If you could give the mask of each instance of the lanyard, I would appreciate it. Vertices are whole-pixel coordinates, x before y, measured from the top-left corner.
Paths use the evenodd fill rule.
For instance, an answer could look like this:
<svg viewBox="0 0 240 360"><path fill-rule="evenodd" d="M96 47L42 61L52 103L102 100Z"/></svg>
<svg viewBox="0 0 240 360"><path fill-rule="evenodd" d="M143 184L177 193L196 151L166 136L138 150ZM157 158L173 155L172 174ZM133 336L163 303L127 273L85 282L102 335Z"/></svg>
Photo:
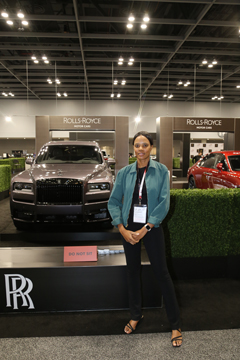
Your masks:
<svg viewBox="0 0 240 360"><path fill-rule="evenodd" d="M143 186L146 174L147 169L146 168L142 177L141 183L139 187L139 205L141 205L142 198L142 194Z"/></svg>

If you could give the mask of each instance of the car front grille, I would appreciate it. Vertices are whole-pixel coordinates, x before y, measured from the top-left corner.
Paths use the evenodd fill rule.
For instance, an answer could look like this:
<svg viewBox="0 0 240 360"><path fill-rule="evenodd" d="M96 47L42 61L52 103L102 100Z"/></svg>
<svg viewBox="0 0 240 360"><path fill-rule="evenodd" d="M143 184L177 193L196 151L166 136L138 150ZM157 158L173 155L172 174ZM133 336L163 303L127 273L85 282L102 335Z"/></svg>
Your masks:
<svg viewBox="0 0 240 360"><path fill-rule="evenodd" d="M59 205L71 205L82 204L83 181L74 179L52 178L54 179L45 179L36 181L37 197L37 204L48 205L54 204Z"/></svg>

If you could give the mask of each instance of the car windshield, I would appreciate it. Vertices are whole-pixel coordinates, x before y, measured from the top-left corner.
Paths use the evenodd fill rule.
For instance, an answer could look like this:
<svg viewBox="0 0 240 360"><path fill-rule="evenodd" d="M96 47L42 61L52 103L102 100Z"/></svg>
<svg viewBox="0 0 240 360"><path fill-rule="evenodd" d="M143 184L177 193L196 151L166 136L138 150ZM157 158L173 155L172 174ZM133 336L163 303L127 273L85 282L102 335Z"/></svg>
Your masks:
<svg viewBox="0 0 240 360"><path fill-rule="evenodd" d="M45 146L41 149L39 154L36 160L36 164L48 164L46 163L53 164L73 163L80 164L102 164L102 158L100 152L98 148L94 146L82 145L48 145L50 146Z"/></svg>
<svg viewBox="0 0 240 360"><path fill-rule="evenodd" d="M230 164L232 170L235 171L240 171L240 155L233 155L235 156L230 156L228 157Z"/></svg>

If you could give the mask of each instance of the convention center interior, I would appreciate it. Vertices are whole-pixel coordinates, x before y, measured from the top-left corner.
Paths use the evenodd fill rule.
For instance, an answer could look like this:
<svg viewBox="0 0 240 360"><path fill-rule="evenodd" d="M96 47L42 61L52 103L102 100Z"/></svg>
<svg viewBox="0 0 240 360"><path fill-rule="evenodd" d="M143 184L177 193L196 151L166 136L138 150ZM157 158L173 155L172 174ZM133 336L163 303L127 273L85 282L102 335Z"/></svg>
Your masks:
<svg viewBox="0 0 240 360"><path fill-rule="evenodd" d="M163 359L239 359L240 309L240 0L234 0L120 0L0 0L0 307L0 360L60 359ZM174 327L169 319L169 303L163 286L157 277L145 243L158 234L159 226L165 237L155 241L165 243L166 262L180 311L181 325ZM126 247L138 235L142 317L132 315L130 273ZM125 233L131 234L131 221L141 224L142 230L126 239ZM136 214L138 210L145 214L142 221ZM149 152L136 141L141 138ZM166 200L168 207L161 219ZM135 194L140 204L134 204ZM144 163L145 171L139 175Z"/></svg>

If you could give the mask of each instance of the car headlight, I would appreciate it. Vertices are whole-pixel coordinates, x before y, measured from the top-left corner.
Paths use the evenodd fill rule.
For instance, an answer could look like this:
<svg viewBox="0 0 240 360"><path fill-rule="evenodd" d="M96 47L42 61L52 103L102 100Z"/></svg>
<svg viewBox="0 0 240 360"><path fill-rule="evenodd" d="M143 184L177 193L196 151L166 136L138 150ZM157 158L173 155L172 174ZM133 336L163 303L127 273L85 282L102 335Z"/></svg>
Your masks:
<svg viewBox="0 0 240 360"><path fill-rule="evenodd" d="M88 191L93 192L105 190L109 190L110 188L110 184L108 183L91 183L93 184L88 184Z"/></svg>
<svg viewBox="0 0 240 360"><path fill-rule="evenodd" d="M33 184L27 183L23 183L17 182L13 184L13 190L21 191L26 192L32 192L33 190Z"/></svg>

